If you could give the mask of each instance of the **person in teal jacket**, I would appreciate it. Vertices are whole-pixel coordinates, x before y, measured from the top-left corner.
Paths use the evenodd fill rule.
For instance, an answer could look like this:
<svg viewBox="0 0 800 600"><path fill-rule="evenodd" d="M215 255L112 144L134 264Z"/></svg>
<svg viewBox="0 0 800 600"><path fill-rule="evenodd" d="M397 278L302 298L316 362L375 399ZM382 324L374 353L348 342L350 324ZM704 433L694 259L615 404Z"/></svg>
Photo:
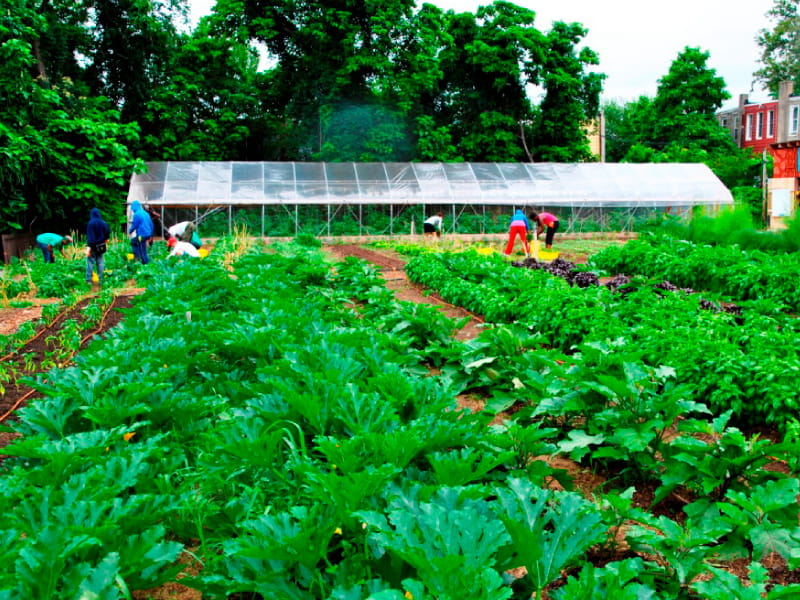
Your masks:
<svg viewBox="0 0 800 600"><path fill-rule="evenodd" d="M55 250L58 250L64 257L64 245L72 243L72 238L68 235L63 236L53 233L41 233L36 238L37 245L42 251L45 263L55 263Z"/></svg>
<svg viewBox="0 0 800 600"><path fill-rule="evenodd" d="M153 225L151 217L142 207L139 201L134 201L131 203L132 219L128 232L131 237L131 245L134 256L144 264L148 264L150 261L147 250L149 241L153 234Z"/></svg>

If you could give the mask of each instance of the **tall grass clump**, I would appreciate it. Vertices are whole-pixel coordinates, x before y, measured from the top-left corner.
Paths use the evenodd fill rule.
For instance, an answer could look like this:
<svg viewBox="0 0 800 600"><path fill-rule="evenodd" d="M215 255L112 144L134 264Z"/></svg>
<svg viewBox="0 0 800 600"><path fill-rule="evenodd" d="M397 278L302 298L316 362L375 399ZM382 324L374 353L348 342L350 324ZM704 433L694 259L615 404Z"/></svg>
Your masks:
<svg viewBox="0 0 800 600"><path fill-rule="evenodd" d="M697 211L689 221L669 216L662 220L657 228L660 233L699 244L714 245L736 245L747 250L759 250L772 253L795 252L800 249L800 223L797 219L789 220L787 229L774 231L760 230L754 221L749 206L745 204L736 204L734 207L723 209L713 216Z"/></svg>

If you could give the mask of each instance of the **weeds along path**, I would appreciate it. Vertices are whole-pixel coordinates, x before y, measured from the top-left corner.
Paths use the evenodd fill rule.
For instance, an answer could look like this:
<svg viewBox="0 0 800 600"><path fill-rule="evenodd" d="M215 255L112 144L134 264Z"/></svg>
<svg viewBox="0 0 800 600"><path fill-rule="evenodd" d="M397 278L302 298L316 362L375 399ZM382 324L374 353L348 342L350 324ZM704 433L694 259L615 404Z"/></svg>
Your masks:
<svg viewBox="0 0 800 600"><path fill-rule="evenodd" d="M33 377L46 372L53 366L51 357L58 356L62 365L69 361L74 353L86 347L95 336L103 334L116 325L124 318L124 313L120 310L131 307L131 299L135 292L114 297L96 323L88 324L84 310L94 298L88 297L62 312L50 323L39 328L33 336L21 347L13 352L0 356L0 368L16 371L20 376ZM0 423L15 419L14 413L31 399L41 395L28 385L9 382L5 387L5 393L0 396ZM80 338L74 352L58 346L66 339L62 334L69 326L70 322L78 324ZM7 432L0 432L0 449L9 444L17 435ZM0 451L0 462L4 458Z"/></svg>
<svg viewBox="0 0 800 600"><path fill-rule="evenodd" d="M478 336L484 326L484 320L479 316L472 313L461 307L455 306L447 302L436 293L428 291L423 287L409 281L404 270L405 261L387 253L364 248L354 244L330 245L325 247L326 251L341 259L352 256L366 261L377 266L386 283L386 287L394 292L398 300L437 306L447 317L456 320L467 318L467 322L457 333L455 337L460 340L472 339Z"/></svg>

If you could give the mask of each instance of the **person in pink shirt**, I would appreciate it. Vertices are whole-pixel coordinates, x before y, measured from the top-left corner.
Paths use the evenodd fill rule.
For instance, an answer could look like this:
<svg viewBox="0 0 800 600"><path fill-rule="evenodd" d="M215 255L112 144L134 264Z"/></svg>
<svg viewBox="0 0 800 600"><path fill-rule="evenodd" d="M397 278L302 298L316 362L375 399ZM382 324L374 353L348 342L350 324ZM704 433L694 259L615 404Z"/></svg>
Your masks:
<svg viewBox="0 0 800 600"><path fill-rule="evenodd" d="M537 238L546 228L545 246L547 249L551 249L554 236L558 229L559 221L557 217L551 213L545 212L538 213L532 212L529 216L530 220L536 225L536 234Z"/></svg>
<svg viewBox="0 0 800 600"><path fill-rule="evenodd" d="M530 254L527 239L527 232L529 228L529 223L527 218L522 210L517 209L512 217L509 230L509 239L504 254L509 256L514 248L516 236L520 236L527 258Z"/></svg>

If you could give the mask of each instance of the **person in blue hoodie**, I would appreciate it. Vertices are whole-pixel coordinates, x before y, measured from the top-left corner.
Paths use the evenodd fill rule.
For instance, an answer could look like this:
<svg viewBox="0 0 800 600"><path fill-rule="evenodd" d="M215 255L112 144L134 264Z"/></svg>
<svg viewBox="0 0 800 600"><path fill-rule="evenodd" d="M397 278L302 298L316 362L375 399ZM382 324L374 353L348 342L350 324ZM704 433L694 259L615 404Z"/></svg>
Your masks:
<svg viewBox="0 0 800 600"><path fill-rule="evenodd" d="M107 249L107 243L110 236L110 227L103 219L100 211L97 207L90 210L90 218L87 225L87 248L86 281L91 285L93 273L96 269L99 284L102 285L103 280L104 262L104 255Z"/></svg>
<svg viewBox="0 0 800 600"><path fill-rule="evenodd" d="M138 201L131 202L132 218L128 232L131 237L132 250L135 258L144 264L148 264L150 261L147 251L148 243L153 234L153 225L151 217L142 207Z"/></svg>
<svg viewBox="0 0 800 600"><path fill-rule="evenodd" d="M509 239L504 254L509 255L511 254L515 244L515 240L517 236L521 239L526 256L527 258L530 254L527 239L527 233L530 227L528 219L521 209L517 209L513 215L510 223L509 232Z"/></svg>

